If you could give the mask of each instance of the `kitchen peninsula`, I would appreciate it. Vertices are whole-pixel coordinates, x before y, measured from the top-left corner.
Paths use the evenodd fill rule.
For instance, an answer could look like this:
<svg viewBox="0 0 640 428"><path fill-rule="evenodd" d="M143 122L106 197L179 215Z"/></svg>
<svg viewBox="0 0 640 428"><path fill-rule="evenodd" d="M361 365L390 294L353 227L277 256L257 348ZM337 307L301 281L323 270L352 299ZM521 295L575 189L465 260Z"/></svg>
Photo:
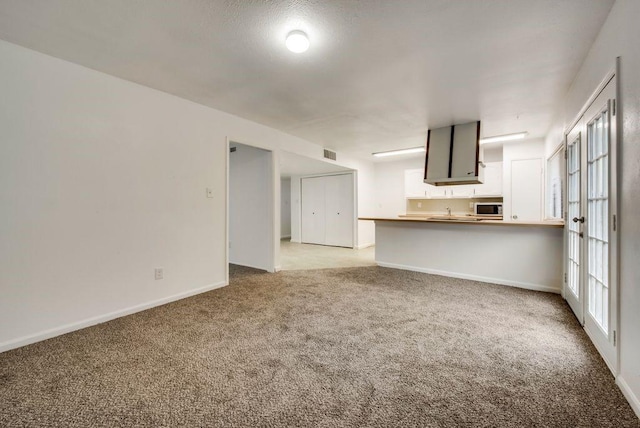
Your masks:
<svg viewBox="0 0 640 428"><path fill-rule="evenodd" d="M402 269L506 285L535 290L560 293L562 286L563 223L555 221L531 222L520 222L480 219L470 216L401 216L384 218L364 217L358 219L375 221L376 244L375 257L378 266Z"/></svg>

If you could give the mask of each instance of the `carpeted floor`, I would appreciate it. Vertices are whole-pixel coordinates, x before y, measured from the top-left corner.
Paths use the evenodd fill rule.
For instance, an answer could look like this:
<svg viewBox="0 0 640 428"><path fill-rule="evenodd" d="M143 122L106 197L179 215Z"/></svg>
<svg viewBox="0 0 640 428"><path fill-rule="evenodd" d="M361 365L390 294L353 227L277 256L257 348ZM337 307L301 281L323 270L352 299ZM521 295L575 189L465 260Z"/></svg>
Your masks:
<svg viewBox="0 0 640 428"><path fill-rule="evenodd" d="M2 354L0 354L0 427L34 426L87 427L95 426L344 427L438 427L471 426L504 427L640 427L640 422L629 407L601 359L559 296L476 282L375 267L280 272L274 275L234 266L231 286Z"/></svg>

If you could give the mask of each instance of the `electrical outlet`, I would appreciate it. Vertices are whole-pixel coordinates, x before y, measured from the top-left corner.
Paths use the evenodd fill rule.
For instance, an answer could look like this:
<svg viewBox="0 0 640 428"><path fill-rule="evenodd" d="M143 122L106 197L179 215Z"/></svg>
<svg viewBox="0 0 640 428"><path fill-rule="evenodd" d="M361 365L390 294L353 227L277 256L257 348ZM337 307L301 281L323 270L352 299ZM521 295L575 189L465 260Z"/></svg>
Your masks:
<svg viewBox="0 0 640 428"><path fill-rule="evenodd" d="M474 204L473 202L469 202L469 208L472 209L474 208Z"/></svg>
<svg viewBox="0 0 640 428"><path fill-rule="evenodd" d="M418 208L422 208L422 203L420 202L418 202L417 205Z"/></svg>
<svg viewBox="0 0 640 428"><path fill-rule="evenodd" d="M163 278L163 269L161 268L157 268L154 270L155 276L155 280L162 280Z"/></svg>
<svg viewBox="0 0 640 428"><path fill-rule="evenodd" d="M213 198L213 189L211 188L206 188L206 192L207 198Z"/></svg>

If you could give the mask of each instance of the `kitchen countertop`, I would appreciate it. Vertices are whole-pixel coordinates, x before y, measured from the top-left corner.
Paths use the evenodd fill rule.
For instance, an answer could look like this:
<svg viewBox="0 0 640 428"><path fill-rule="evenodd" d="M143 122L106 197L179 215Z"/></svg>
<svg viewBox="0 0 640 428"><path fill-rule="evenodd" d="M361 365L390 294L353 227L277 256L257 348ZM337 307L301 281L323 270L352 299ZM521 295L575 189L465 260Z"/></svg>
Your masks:
<svg viewBox="0 0 640 428"><path fill-rule="evenodd" d="M564 221L541 221L537 222L525 221L512 221L506 222L502 220L488 219L485 217L480 218L474 216L420 215L410 214L412 215L401 215L397 217L359 217L358 220L384 221L395 222L412 222L447 223L452 224L456 223L482 225L507 226L549 227L564 228Z"/></svg>

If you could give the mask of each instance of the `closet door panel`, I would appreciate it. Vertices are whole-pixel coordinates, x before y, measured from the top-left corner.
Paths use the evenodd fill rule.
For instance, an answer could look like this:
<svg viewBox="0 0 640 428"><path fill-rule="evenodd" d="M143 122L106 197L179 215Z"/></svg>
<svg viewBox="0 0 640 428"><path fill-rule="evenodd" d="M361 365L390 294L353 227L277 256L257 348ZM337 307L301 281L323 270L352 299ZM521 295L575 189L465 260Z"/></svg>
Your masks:
<svg viewBox="0 0 640 428"><path fill-rule="evenodd" d="M303 178L301 181L301 241L304 243L321 244L325 244L325 213L326 209L325 202L325 184L324 177L316 177L312 178Z"/></svg>
<svg viewBox="0 0 640 428"><path fill-rule="evenodd" d="M341 175L329 176L324 177L325 181L326 224L325 243L327 245L347 247L353 247L354 209L354 197L353 193L354 187L352 174L345 174Z"/></svg>

